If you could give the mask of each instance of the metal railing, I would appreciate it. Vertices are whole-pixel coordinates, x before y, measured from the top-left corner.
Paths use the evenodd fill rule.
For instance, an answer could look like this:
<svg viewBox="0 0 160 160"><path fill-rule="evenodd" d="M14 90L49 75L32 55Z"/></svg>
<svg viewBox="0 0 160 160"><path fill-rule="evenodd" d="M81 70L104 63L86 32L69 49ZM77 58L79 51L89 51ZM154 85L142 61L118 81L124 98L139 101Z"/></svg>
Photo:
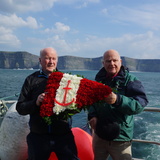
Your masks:
<svg viewBox="0 0 160 160"><path fill-rule="evenodd" d="M136 139L132 139L133 142L144 143L152 144L159 145L160 145L160 142L151 141L147 140ZM144 111L153 112L160 112L160 108L154 107L145 107ZM140 159L134 158L131 160L142 160L144 159Z"/></svg>
<svg viewBox="0 0 160 160"><path fill-rule="evenodd" d="M0 98L0 126L1 124L1 123L5 115L8 110L9 106L8 108L8 104L12 104L16 102L16 100L9 100L7 99L12 99L14 97L18 97L19 95L19 93L17 93L11 96Z"/></svg>
<svg viewBox="0 0 160 160"><path fill-rule="evenodd" d="M5 100L6 102L6 99L10 99L14 97L18 97L19 95L19 93L18 93L14 94L14 95L1 98L0 97L0 101Z"/></svg>
<svg viewBox="0 0 160 160"><path fill-rule="evenodd" d="M153 144L160 145L160 142L151 141L147 140L135 139L131 140L134 142L148 143ZM160 112L160 108L154 107L145 107L144 111L153 112Z"/></svg>

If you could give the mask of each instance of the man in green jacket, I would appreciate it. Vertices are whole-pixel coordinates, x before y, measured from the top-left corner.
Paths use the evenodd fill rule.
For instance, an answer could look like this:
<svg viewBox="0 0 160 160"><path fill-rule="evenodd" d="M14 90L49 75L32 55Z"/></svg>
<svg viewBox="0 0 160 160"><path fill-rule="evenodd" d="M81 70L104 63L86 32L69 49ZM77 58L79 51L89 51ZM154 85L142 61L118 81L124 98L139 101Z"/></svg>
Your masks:
<svg viewBox="0 0 160 160"><path fill-rule="evenodd" d="M111 87L113 92L107 97L103 103L102 102L96 103L90 107L88 117L91 126L93 131L93 146L94 156L95 156L94 160L106 160L110 155L113 160L132 160L131 145L131 141L133 137L134 115L139 113L143 111L144 107L147 105L148 101L145 93L144 88L140 81L133 75L131 75L127 69L122 65L122 61L118 52L114 50L109 50L104 53L103 58L103 68L96 74L95 80Z"/></svg>

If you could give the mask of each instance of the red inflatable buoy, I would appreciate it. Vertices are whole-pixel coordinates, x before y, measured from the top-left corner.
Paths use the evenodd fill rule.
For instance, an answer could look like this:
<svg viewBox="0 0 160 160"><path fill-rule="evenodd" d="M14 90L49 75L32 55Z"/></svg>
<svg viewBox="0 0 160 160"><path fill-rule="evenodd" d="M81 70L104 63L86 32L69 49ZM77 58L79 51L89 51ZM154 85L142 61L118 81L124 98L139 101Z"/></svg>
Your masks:
<svg viewBox="0 0 160 160"><path fill-rule="evenodd" d="M49 160L58 160L58 159L55 153L53 151L50 156Z"/></svg>
<svg viewBox="0 0 160 160"><path fill-rule="evenodd" d="M92 148L92 139L91 135L88 134L88 133L81 129L77 127L73 128L72 127L72 131L74 135L77 148L78 152L78 156L80 160L93 160L94 158L94 156ZM55 153L53 152L50 157L49 160L58 160L58 158L57 158Z"/></svg>

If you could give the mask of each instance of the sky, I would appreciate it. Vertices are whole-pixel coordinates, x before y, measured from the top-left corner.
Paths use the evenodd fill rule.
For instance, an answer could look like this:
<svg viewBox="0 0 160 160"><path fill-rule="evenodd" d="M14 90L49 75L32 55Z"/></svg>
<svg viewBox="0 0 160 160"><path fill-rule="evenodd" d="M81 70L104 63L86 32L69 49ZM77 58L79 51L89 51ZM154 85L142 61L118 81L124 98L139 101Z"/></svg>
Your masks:
<svg viewBox="0 0 160 160"><path fill-rule="evenodd" d="M104 52L110 49L116 49L122 56L139 59L160 59L160 0L83 0L0 0L0 51L26 51L33 54L38 55L41 49L47 47L52 47L56 49L59 56L65 56L67 55L88 58L96 58L102 56Z"/></svg>

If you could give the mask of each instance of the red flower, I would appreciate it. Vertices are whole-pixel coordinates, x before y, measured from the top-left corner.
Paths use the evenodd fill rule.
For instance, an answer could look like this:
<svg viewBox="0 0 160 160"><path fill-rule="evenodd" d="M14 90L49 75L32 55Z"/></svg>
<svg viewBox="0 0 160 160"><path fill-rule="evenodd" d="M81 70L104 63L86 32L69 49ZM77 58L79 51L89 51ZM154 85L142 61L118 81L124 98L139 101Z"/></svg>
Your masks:
<svg viewBox="0 0 160 160"><path fill-rule="evenodd" d="M65 114L69 114L70 110L73 113L71 110L73 109L77 110L82 109L87 106L89 106L96 102L103 100L106 97L112 92L111 88L101 83L95 81L89 80L85 78L81 78L80 81L79 87L76 94L76 101L74 101L75 107L72 104L72 108L64 111L62 112ZM59 89L61 79L65 75L61 72L54 72L49 76L45 91L47 93L41 106L40 107L40 115L43 117L49 117L53 115L54 115L53 109L55 105L55 99L57 91L58 87ZM68 117L67 115L65 116ZM71 79L70 81L72 81ZM70 87L69 89L71 89ZM65 107L64 105L63 107ZM67 110L67 112L65 111Z"/></svg>
<svg viewBox="0 0 160 160"><path fill-rule="evenodd" d="M54 114L53 111L54 103L54 99L56 95L56 90L58 89L59 85L59 83L62 77L63 77L63 73L61 72L53 72L49 77L47 83L45 91L46 94L44 99L40 108L40 114L42 117L47 116L52 116Z"/></svg>

